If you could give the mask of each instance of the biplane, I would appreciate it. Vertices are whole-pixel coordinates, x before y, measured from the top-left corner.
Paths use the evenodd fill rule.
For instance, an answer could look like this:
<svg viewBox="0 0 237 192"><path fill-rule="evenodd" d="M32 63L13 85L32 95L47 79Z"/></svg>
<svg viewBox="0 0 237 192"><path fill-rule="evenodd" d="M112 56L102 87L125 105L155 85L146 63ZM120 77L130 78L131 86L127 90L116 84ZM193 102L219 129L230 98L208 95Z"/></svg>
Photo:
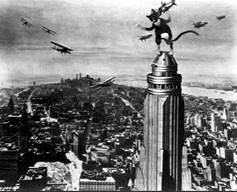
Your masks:
<svg viewBox="0 0 237 192"><path fill-rule="evenodd" d="M41 29L47 33L52 35L56 35L56 32L44 26L41 26Z"/></svg>
<svg viewBox="0 0 237 192"><path fill-rule="evenodd" d="M205 21L199 21L194 23L193 22L194 28L199 28L203 27L209 23Z"/></svg>
<svg viewBox="0 0 237 192"><path fill-rule="evenodd" d="M21 22L22 22L22 24L28 27L32 27L33 26L30 22L25 19L21 17L19 17Z"/></svg>
<svg viewBox="0 0 237 192"><path fill-rule="evenodd" d="M107 87L112 85L115 80L115 77L111 77L105 80L94 84L90 86L91 88L100 87Z"/></svg>
<svg viewBox="0 0 237 192"><path fill-rule="evenodd" d="M57 51L61 52L62 55L63 53L66 54L71 54L71 51L74 51L72 49L65 46L52 41L50 42L55 46L51 47L51 48Z"/></svg>

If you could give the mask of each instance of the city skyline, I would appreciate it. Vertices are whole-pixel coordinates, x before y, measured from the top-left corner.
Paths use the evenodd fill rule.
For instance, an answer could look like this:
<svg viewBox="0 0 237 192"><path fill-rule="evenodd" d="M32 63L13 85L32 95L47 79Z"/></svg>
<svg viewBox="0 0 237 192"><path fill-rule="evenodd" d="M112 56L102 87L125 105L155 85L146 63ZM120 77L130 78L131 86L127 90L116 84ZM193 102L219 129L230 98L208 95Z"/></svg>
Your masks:
<svg viewBox="0 0 237 192"><path fill-rule="evenodd" d="M150 23L146 16L149 13L151 8L156 8L160 6L160 1L150 0L146 2L138 1L115 1L111 2L107 0L95 1L82 1L78 2L73 0L63 1L26 1L21 0L16 2L1 1L1 17L0 38L1 42L0 46L1 50L1 82L7 81L18 76L57 75L65 75L74 73L76 71L82 71L86 73L102 75L126 75L130 74L135 75L144 75L149 69L149 65L155 56L156 50L154 39L150 39L145 42L141 42L137 41L137 35L142 35L144 32L135 27L137 22L150 27ZM236 52L236 39L234 35L236 31L236 16L234 13L237 7L237 4L233 1L224 2L220 1L197 1L177 0L177 5L172 8L170 12L172 21L170 25L173 31L173 37L177 36L181 32L187 29L193 29L193 22L201 20L208 20L208 25L203 28L194 30L200 33L200 37L189 35L185 36L174 44L175 56L180 64L179 69L184 76L188 74L226 74L235 73L236 64L236 59L234 55ZM62 55L51 49L50 41L52 40L70 47L74 50L71 55ZM50 36L39 28L40 24L58 32L55 36ZM34 25L29 29L22 25L18 18L23 17ZM216 16L224 14L229 15L225 19L220 21L216 19Z"/></svg>

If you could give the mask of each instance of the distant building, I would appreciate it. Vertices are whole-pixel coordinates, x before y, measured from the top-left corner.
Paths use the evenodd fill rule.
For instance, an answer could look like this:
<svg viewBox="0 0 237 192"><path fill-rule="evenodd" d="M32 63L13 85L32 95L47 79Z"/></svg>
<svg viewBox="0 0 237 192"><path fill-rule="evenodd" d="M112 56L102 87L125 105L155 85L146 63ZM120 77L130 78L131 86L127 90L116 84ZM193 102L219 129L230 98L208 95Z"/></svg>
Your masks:
<svg viewBox="0 0 237 192"><path fill-rule="evenodd" d="M62 84L66 83L65 82L64 78L61 78L60 83Z"/></svg>
<svg viewBox="0 0 237 192"><path fill-rule="evenodd" d="M28 149L28 142L30 135L30 130L28 122L28 116L27 109L27 105L25 104L23 108L23 110L20 121L20 128L18 138L18 145L19 149L23 152L26 152Z"/></svg>
<svg viewBox="0 0 237 192"><path fill-rule="evenodd" d="M78 150L79 144L79 136L77 131L73 130L72 133L72 150L78 158L79 152L79 148Z"/></svg>
<svg viewBox="0 0 237 192"><path fill-rule="evenodd" d="M0 150L0 180L2 179L6 179L8 183L16 181L19 171L19 150L17 149L15 150Z"/></svg>
<svg viewBox="0 0 237 192"><path fill-rule="evenodd" d="M190 124L190 120L192 116L192 114L190 112L187 116L185 124L186 123L188 126Z"/></svg>
<svg viewBox="0 0 237 192"><path fill-rule="evenodd" d="M202 120L202 116L199 114L195 114L194 120L195 122L195 126L198 128L202 128L203 126Z"/></svg>
<svg viewBox="0 0 237 192"><path fill-rule="evenodd" d="M231 131L231 137L235 139L236 137L237 139L237 128L232 128Z"/></svg>
<svg viewBox="0 0 237 192"><path fill-rule="evenodd" d="M9 135L9 122L7 121L5 122L0 122L0 137Z"/></svg>
<svg viewBox="0 0 237 192"><path fill-rule="evenodd" d="M80 178L79 187L80 191L116 191L115 188L115 179L114 181L113 177L108 177L104 180L91 180L83 178Z"/></svg>
<svg viewBox="0 0 237 192"><path fill-rule="evenodd" d="M221 118L226 121L229 120L229 114L227 113L229 113L226 107L224 107Z"/></svg>
<svg viewBox="0 0 237 192"><path fill-rule="evenodd" d="M221 171L220 162L219 162L215 159L212 160L215 171L215 180L222 178L221 177Z"/></svg>
<svg viewBox="0 0 237 192"><path fill-rule="evenodd" d="M85 130L84 132L82 131L74 131L76 130L72 131L72 150L75 154L78 157L85 153L86 151L86 147L88 146L86 146L88 139L87 141L87 137L85 137Z"/></svg>
<svg viewBox="0 0 237 192"><path fill-rule="evenodd" d="M183 147L182 158L182 191L190 191L192 188L192 184L191 171L189 167L188 166L187 151L187 147L185 146Z"/></svg>
<svg viewBox="0 0 237 192"><path fill-rule="evenodd" d="M236 150L233 154L233 162L237 164L237 155Z"/></svg>
<svg viewBox="0 0 237 192"><path fill-rule="evenodd" d="M225 156L227 161L232 162L233 162L234 158L234 154L233 156L234 150L232 149L226 149L225 152Z"/></svg>
<svg viewBox="0 0 237 192"><path fill-rule="evenodd" d="M207 166L203 171L204 175L204 179L209 182L212 182L213 180L212 174L212 170L211 170L210 166Z"/></svg>
<svg viewBox="0 0 237 192"><path fill-rule="evenodd" d="M9 113L12 114L14 113L14 105L13 98L11 95L11 99L10 97L8 105L9 111Z"/></svg>
<svg viewBox="0 0 237 192"><path fill-rule="evenodd" d="M34 167L30 167L27 171L26 175L23 175L19 178L20 190L27 191L39 191L45 187L47 183L47 167L40 167L38 168Z"/></svg>
<svg viewBox="0 0 237 192"><path fill-rule="evenodd" d="M211 130L214 132L218 132L216 131L222 130L221 120L220 116L216 115L218 114L212 113L211 116Z"/></svg>

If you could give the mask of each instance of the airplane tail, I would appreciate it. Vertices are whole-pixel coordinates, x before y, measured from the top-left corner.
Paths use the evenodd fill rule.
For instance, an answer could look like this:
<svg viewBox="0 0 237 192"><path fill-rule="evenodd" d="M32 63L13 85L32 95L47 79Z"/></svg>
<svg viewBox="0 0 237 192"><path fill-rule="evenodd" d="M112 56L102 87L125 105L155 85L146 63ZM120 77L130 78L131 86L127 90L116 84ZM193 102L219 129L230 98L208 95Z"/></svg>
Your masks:
<svg viewBox="0 0 237 192"><path fill-rule="evenodd" d="M177 0L172 0L172 5L177 5L175 1Z"/></svg>
<svg viewBox="0 0 237 192"><path fill-rule="evenodd" d="M173 42L178 40L179 38L185 34L190 33L192 33L198 36L199 36L199 33L195 32L197 31L190 30L186 30L188 31L181 32L176 38L172 40Z"/></svg>

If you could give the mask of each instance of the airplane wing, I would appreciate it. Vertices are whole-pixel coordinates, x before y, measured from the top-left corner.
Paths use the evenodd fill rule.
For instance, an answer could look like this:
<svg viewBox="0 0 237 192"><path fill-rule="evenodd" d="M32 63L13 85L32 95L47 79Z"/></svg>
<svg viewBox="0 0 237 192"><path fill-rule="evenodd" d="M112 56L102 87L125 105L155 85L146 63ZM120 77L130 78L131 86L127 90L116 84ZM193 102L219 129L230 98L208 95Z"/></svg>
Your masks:
<svg viewBox="0 0 237 192"><path fill-rule="evenodd" d="M67 50L71 51L73 50L67 47L52 41L51 42L51 43L57 46Z"/></svg>
<svg viewBox="0 0 237 192"><path fill-rule="evenodd" d="M30 27L33 25L25 19L21 17L19 17L21 21L24 25L26 25Z"/></svg>
<svg viewBox="0 0 237 192"><path fill-rule="evenodd" d="M177 0L173 0L170 2L174 5L177 5L175 1Z"/></svg>
<svg viewBox="0 0 237 192"><path fill-rule="evenodd" d="M193 24L195 28L199 28L200 27L197 23L193 23Z"/></svg>
<svg viewBox="0 0 237 192"><path fill-rule="evenodd" d="M114 82L115 77L110 77L112 78L109 78L105 80L94 85L90 86L91 88L98 87L105 84Z"/></svg>
<svg viewBox="0 0 237 192"><path fill-rule="evenodd" d="M99 84L91 85L90 88L94 88L99 86L101 83L97 83Z"/></svg>
<svg viewBox="0 0 237 192"><path fill-rule="evenodd" d="M226 16L227 15L222 15L220 16L216 16L217 19L220 20L225 18Z"/></svg>
<svg viewBox="0 0 237 192"><path fill-rule="evenodd" d="M103 85L104 82L100 82L96 83L90 86L92 88L97 87L101 85Z"/></svg>
<svg viewBox="0 0 237 192"><path fill-rule="evenodd" d="M20 17L19 17L22 22L27 22L24 18Z"/></svg>
<svg viewBox="0 0 237 192"><path fill-rule="evenodd" d="M193 24L195 28L199 28L203 27L207 24L209 23L205 21L199 21L195 23L193 23Z"/></svg>
<svg viewBox="0 0 237 192"><path fill-rule="evenodd" d="M102 84L110 82L113 82L115 78L116 77L112 77L107 79L100 84Z"/></svg>
<svg viewBox="0 0 237 192"><path fill-rule="evenodd" d="M42 26L41 25L41 29L48 33L55 35L56 33L56 32L46 27Z"/></svg>

